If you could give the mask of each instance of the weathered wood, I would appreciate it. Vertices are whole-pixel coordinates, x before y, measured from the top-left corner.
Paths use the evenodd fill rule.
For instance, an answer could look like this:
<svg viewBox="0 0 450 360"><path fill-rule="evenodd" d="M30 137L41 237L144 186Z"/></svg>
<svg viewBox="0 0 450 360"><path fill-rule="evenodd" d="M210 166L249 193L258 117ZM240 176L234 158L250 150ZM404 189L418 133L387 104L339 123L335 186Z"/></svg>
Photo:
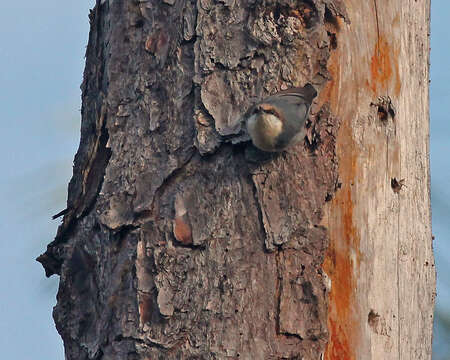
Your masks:
<svg viewBox="0 0 450 360"><path fill-rule="evenodd" d="M325 359L430 359L432 326L435 291L435 274L432 250L430 207L428 78L429 80L429 1L395 1L381 0L367 1L351 0L346 3L351 26L339 22L338 45L329 62L329 68L333 79L322 93L322 101L330 103L331 111L342 120L337 143L341 188L330 204L323 224L329 229L331 245L323 267L332 280L328 322L331 337L327 347Z"/></svg>
<svg viewBox="0 0 450 360"><path fill-rule="evenodd" d="M428 1L412 2L406 9L397 1L366 2L331 0L199 0L127 1L98 1L90 16L91 27L84 74L81 139L69 188L68 207L56 238L40 258L48 275L55 273L62 276L54 318L65 345L67 359L216 359L230 358L253 359L416 359L430 358L434 276L430 229L428 147ZM306 142L264 161L256 161L240 117L260 97L309 82L319 90L319 98L313 104Z"/></svg>

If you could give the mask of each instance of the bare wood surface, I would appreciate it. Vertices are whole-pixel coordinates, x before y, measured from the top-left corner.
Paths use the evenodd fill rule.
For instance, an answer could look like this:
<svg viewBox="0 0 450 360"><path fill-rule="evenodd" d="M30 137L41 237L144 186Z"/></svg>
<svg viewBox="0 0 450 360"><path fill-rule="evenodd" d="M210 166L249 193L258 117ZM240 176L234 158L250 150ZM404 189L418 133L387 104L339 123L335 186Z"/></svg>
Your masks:
<svg viewBox="0 0 450 360"><path fill-rule="evenodd" d="M429 181L429 110L428 106L429 52L429 1L374 1L346 1L350 25L341 22L337 49L332 55L329 66L333 79L322 94L323 101L329 101L332 110L342 121L337 143L341 189L331 203L323 223L330 230L331 244L324 266L332 281L328 318L330 336L325 359L430 359L435 289L435 274L432 250Z"/></svg>

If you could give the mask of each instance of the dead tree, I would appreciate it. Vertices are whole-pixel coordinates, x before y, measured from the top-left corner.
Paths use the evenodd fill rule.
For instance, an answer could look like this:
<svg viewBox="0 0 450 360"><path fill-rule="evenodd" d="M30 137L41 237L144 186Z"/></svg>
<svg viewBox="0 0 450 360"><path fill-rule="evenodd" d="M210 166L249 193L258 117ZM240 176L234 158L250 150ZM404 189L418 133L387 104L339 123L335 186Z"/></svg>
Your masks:
<svg viewBox="0 0 450 360"><path fill-rule="evenodd" d="M428 92L429 26L429 0L172 0L150 1L98 0L89 17L91 26L82 91L81 140L68 193L68 205L54 241L40 258L47 275L59 274L60 284L54 318L69 359L430 359L435 280L430 221ZM276 91L312 82L320 94L313 105L305 141L287 151L262 160L254 158L241 121L243 112L259 99Z"/></svg>

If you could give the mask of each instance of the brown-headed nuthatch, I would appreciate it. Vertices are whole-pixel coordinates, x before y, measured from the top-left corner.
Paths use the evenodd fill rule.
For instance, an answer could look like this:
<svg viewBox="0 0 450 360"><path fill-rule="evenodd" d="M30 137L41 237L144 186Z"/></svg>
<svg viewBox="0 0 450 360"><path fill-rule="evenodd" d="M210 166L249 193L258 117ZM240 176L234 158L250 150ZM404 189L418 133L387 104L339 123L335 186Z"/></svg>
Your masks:
<svg viewBox="0 0 450 360"><path fill-rule="evenodd" d="M292 88L275 94L266 98L249 109L245 116L247 130L251 138L254 145L261 150L268 152L277 152L297 143L304 139L305 135L305 122L308 117L311 104L317 93L315 89L312 85L308 84L301 88Z"/></svg>

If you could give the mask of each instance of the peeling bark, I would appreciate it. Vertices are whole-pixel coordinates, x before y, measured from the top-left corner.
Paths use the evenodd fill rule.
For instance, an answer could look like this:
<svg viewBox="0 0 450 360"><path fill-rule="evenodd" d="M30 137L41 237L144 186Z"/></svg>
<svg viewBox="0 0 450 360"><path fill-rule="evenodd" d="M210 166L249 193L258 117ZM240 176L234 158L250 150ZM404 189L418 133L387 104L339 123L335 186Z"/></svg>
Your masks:
<svg viewBox="0 0 450 360"><path fill-rule="evenodd" d="M335 100L336 85L345 84L332 57L341 52L342 29L351 29L355 7L348 10L341 0L191 0L137 1L99 0L89 16L91 25L82 92L82 119L80 147L75 158L73 177L69 185L68 205L56 237L39 259L49 276L57 273L61 278L54 318L65 345L66 359L320 359L346 359L347 349L335 355L336 320L327 309L350 304L336 305L336 274L341 275L335 244L359 229L351 212L349 226L340 216L331 214L346 193L348 155L358 151L353 143L349 149L340 139L350 131L349 118ZM242 116L253 103L266 95L311 82L319 91L319 97L312 107L305 142L280 154L254 161L250 155L256 151L248 140ZM360 318L377 334L385 335L390 325L375 308ZM385 97L373 101L372 108L386 124L397 114L392 102ZM387 69L374 64L373 80L382 83ZM345 291L355 291L351 281ZM379 53L384 48L379 34ZM338 232L342 220L344 233ZM364 125L354 125L362 131Z"/></svg>

